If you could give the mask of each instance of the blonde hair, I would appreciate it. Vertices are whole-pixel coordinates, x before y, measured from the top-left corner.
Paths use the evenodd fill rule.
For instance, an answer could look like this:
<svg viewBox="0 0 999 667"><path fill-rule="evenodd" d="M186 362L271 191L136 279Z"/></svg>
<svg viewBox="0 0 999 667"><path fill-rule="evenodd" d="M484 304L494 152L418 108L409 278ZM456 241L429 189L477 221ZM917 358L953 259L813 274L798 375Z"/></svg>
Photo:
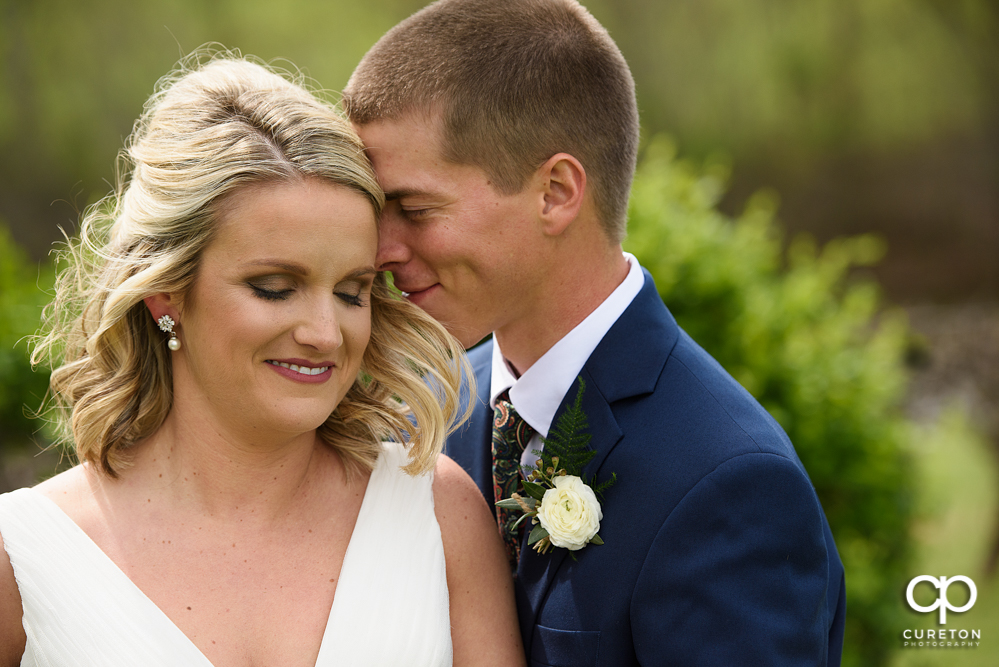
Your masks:
<svg viewBox="0 0 999 667"><path fill-rule="evenodd" d="M49 402L62 438L73 442L78 457L113 477L128 463L126 449L156 432L172 407L172 369L166 342L142 300L160 292L185 294L191 289L202 252L210 242L227 196L252 184L311 178L353 189L368 197L377 215L385 199L357 136L337 110L305 89L302 75L283 74L233 53L195 53L158 83L119 158L119 180L114 192L84 213L78 240L69 241L59 257L66 265L58 277L55 296L46 311L45 332L37 341L31 360L52 365ZM409 443L410 462L404 470L415 475L432 469L446 437L467 415L459 416L461 376L471 378L461 345L429 316L391 291L382 273L375 280L371 298L371 336L358 377L317 434L340 455L350 473L373 468L386 437Z"/></svg>
<svg viewBox="0 0 999 667"><path fill-rule="evenodd" d="M358 65L343 92L343 107L353 122L363 125L380 120L393 120L406 113L423 113L439 119L445 160L482 167L502 194L521 192L530 176L550 157L563 151L579 159L586 171L597 213L609 240L619 242L625 237L628 199L637 157L639 122L634 83L628 65L610 35L588 11L574 0L438 0L396 25L373 46Z"/></svg>

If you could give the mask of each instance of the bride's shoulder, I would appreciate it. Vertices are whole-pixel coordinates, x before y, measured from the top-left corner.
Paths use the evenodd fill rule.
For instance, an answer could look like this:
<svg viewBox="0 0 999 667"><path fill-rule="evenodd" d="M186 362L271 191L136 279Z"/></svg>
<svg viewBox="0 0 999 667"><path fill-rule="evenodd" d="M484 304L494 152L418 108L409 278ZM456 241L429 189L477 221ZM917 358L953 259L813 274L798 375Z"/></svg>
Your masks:
<svg viewBox="0 0 999 667"><path fill-rule="evenodd" d="M20 664L22 655L25 651L26 637L22 624L23 608L22 601L14 570L7 549L2 532L0 530L0 637L5 638L0 643L0 667ZM16 504L7 506L6 511L16 514L17 501L13 499L22 497L12 494L2 496Z"/></svg>
<svg viewBox="0 0 999 667"><path fill-rule="evenodd" d="M480 491L468 474L455 462L445 455L441 455L435 467L433 483L433 491L435 510L449 562L452 555L475 557L483 550L493 551L499 541L494 518Z"/></svg>
<svg viewBox="0 0 999 667"><path fill-rule="evenodd" d="M25 648L26 638L22 623L23 607L13 569L3 544L2 534L0 536L0 636L6 638L0 645L0 667L8 665L18 665Z"/></svg>
<svg viewBox="0 0 999 667"><path fill-rule="evenodd" d="M53 502L65 513L75 519L77 514L93 500L93 492L87 476L86 466L81 464L60 473L36 485L33 489Z"/></svg>
<svg viewBox="0 0 999 667"><path fill-rule="evenodd" d="M455 663L466 663L470 655L489 656L490 664L523 665L523 654L514 603L513 581L494 517L477 486L463 469L447 456L442 455L436 465L433 486L435 508L444 548L454 647Z"/></svg>
<svg viewBox="0 0 999 667"><path fill-rule="evenodd" d="M20 665L22 656L26 648L26 637L23 626L23 604L14 570L4 542L4 536L0 531L0 639L0 667ZM69 516L76 521L87 504L80 499L93 498L83 466L78 465L33 487L32 491L52 501ZM15 516L24 506L25 501L35 506L32 496L17 494L3 496L14 504L6 506L5 510Z"/></svg>
<svg viewBox="0 0 999 667"><path fill-rule="evenodd" d="M23 625L23 603L14 569L7 548L13 548L17 541L18 529L14 530L6 536L0 528L0 639L0 667L20 665L22 657L26 649L26 636ZM13 527L6 520L20 518L19 525L25 525L24 516L21 512L36 505L37 497L23 489L0 496L0 513L4 514L0 524L8 528ZM68 471L33 488L38 494L51 498L68 495L75 473ZM11 541L5 542L5 536Z"/></svg>
<svg viewBox="0 0 999 667"><path fill-rule="evenodd" d="M471 505L479 505L489 514L488 507L471 477L452 459L443 453L438 459L434 472L434 480L433 484L435 501L436 504L456 505L462 507L467 507Z"/></svg>

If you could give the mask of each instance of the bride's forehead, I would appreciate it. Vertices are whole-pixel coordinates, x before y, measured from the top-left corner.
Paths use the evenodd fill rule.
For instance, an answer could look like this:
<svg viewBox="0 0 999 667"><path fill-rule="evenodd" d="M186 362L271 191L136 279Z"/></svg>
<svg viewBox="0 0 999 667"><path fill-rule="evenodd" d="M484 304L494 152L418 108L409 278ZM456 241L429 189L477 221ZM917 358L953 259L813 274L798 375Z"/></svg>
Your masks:
<svg viewBox="0 0 999 667"><path fill-rule="evenodd" d="M374 207L365 195L349 187L326 182L292 181L247 186L229 197L220 208L215 224L215 234L218 239L251 240L275 243L294 235L307 235L320 244L327 237L324 232L336 230L336 240L343 242L356 238L362 238L376 232Z"/></svg>
<svg viewBox="0 0 999 667"><path fill-rule="evenodd" d="M307 184L292 182L249 186L232 196L217 219L212 239L203 252L202 262L224 266L248 264L292 265L303 268L302 273L352 266L352 270L373 264L378 242L377 223L373 206L365 195L347 187L327 183Z"/></svg>

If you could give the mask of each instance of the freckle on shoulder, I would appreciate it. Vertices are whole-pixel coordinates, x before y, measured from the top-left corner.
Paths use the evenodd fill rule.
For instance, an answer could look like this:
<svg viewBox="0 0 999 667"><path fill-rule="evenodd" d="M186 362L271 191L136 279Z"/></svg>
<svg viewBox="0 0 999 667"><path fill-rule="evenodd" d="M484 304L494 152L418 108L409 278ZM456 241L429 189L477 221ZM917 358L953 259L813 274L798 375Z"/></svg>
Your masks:
<svg viewBox="0 0 999 667"><path fill-rule="evenodd" d="M34 490L54 501L61 504L68 500L79 497L90 490L86 480L86 473L83 465L77 465L42 482L35 486Z"/></svg>

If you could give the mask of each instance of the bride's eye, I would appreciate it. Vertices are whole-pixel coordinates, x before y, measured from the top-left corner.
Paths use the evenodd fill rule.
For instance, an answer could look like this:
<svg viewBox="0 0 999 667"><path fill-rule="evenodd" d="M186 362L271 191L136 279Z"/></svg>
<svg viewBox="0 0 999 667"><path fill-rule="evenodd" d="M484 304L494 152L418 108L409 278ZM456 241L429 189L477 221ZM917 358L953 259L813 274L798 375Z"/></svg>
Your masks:
<svg viewBox="0 0 999 667"><path fill-rule="evenodd" d="M337 285L334 291L335 296L348 306L357 307L363 307L367 305L365 297L370 295L373 278L369 277L353 279L345 281Z"/></svg>
<svg viewBox="0 0 999 667"><path fill-rule="evenodd" d="M288 289L278 290L272 290L263 288L250 284L250 286L256 296L266 300L282 300L287 299L292 290Z"/></svg>
<svg viewBox="0 0 999 667"><path fill-rule="evenodd" d="M277 277L263 277L263 278L247 281L247 285L253 292L256 297L266 300L275 301L287 299L293 291L293 287L288 280Z"/></svg>
<svg viewBox="0 0 999 667"><path fill-rule="evenodd" d="M361 307L365 305L364 301L362 299L360 294L353 294L346 292L336 292L336 296L347 305L357 307Z"/></svg>

